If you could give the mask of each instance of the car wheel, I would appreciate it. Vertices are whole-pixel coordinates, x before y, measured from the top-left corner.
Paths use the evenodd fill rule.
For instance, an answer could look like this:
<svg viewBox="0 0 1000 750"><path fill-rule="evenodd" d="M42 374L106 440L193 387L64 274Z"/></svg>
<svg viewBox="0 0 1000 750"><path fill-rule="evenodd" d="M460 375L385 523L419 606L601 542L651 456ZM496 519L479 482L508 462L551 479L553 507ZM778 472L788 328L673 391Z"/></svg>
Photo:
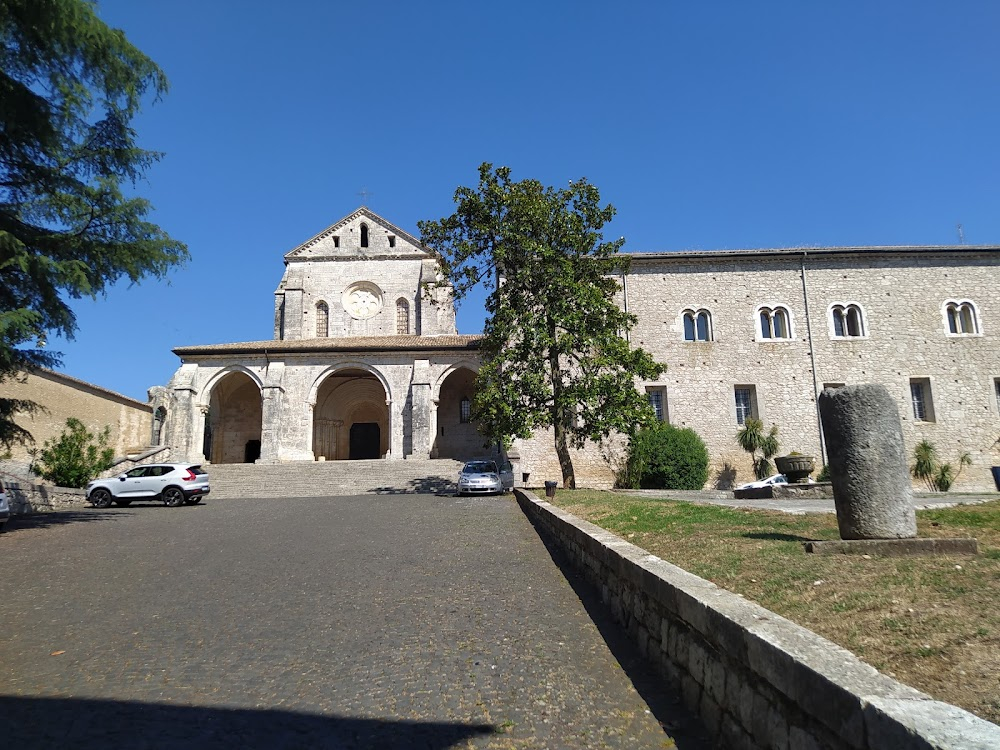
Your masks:
<svg viewBox="0 0 1000 750"><path fill-rule="evenodd" d="M113 498L110 492L106 489L102 488L98 488L93 491L90 496L90 502L94 507L103 509L108 507L112 504Z"/></svg>
<svg viewBox="0 0 1000 750"><path fill-rule="evenodd" d="M163 491L162 496L164 503L169 507L181 507L184 503L184 494L179 488L173 487L169 487Z"/></svg>
<svg viewBox="0 0 1000 750"><path fill-rule="evenodd" d="M132 499L116 499L114 504L120 507L126 507L130 505Z"/></svg>

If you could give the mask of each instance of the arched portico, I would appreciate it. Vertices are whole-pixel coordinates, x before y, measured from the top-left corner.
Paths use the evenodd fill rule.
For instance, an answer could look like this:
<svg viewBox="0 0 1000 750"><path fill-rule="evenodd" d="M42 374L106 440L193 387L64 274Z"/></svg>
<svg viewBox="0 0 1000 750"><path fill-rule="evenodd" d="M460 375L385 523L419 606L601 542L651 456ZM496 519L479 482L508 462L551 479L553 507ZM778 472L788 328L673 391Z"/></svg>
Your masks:
<svg viewBox="0 0 1000 750"><path fill-rule="evenodd" d="M486 450L484 440L471 416L471 405L475 392L476 371L473 365L462 363L452 367L441 376L435 387L434 436L432 455L442 458L453 458L464 459L483 454Z"/></svg>
<svg viewBox="0 0 1000 750"><path fill-rule="evenodd" d="M203 448L205 458L213 463L251 463L259 459L261 448L262 418L261 385L253 375L243 369L234 369L220 373L212 379L206 388L208 395L205 405Z"/></svg>
<svg viewBox="0 0 1000 750"><path fill-rule="evenodd" d="M314 387L311 402L313 406L312 451L315 459L338 460L386 457L390 452L391 440L390 394L385 380L376 372L362 366L353 365L331 370L319 379Z"/></svg>

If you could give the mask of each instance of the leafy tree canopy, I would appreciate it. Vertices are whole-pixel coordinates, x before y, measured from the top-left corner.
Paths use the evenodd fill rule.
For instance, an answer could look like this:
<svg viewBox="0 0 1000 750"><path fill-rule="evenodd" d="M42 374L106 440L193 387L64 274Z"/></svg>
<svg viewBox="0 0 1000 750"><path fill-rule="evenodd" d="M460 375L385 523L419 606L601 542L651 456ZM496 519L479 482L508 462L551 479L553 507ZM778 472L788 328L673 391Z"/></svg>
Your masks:
<svg viewBox="0 0 1000 750"><path fill-rule="evenodd" d="M161 277L187 257L187 248L145 218L152 206L129 190L161 154L139 148L131 124L146 94L158 99L168 88L163 71L128 42L121 31L110 28L96 16L94 3L86 0L3 0L0 4L0 290L0 382L37 367L58 365L59 354L42 349L48 331L72 338L77 322L67 300L103 294L108 286L125 277L134 283L147 276ZM12 421L17 411L31 411L37 406L24 400L0 399L0 446L31 439L29 434Z"/></svg>
<svg viewBox="0 0 1000 750"><path fill-rule="evenodd" d="M442 220L418 222L423 241L442 255L445 278L460 301L479 282L488 289L487 312L473 414L487 438L508 444L513 437L527 438L539 427L552 427L565 487L576 486L570 447L582 447L587 440L598 441L615 432L629 434L655 419L651 408L636 388L636 380L654 380L665 368L640 348L632 349L625 336L637 319L616 304L615 298L622 288L617 278L627 270L627 257L617 255L625 240L604 242L601 229L616 213L611 205L601 206L599 190L582 178L559 190L534 180L510 181L510 169L485 163L479 168L479 188L459 187L455 194L456 212Z"/></svg>

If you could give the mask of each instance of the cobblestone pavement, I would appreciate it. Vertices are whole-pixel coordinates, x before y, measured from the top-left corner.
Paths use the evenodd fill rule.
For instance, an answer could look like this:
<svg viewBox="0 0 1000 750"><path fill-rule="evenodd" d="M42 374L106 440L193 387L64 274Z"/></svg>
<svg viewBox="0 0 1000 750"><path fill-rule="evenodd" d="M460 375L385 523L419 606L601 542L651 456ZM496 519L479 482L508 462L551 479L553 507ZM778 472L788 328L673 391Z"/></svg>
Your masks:
<svg viewBox="0 0 1000 750"><path fill-rule="evenodd" d="M216 501L178 509L139 503L128 508L55 513L14 520L0 539L0 702L5 746L13 748L442 748L704 748L697 724L682 710L577 580L562 573L512 499L419 496Z"/></svg>

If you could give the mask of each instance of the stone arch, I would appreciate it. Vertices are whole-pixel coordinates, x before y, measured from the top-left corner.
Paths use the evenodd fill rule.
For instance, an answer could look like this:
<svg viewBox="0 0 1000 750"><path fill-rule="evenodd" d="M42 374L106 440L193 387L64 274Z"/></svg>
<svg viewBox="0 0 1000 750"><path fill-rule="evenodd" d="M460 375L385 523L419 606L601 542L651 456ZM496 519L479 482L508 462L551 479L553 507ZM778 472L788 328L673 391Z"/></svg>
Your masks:
<svg viewBox="0 0 1000 750"><path fill-rule="evenodd" d="M451 366L441 375L435 384L433 398L437 405L435 430L432 454L442 458L468 459L488 452L483 437L479 432L475 421L466 418L467 414L462 407L463 401L470 403L475 394L475 378L479 367L471 363L462 362Z"/></svg>
<svg viewBox="0 0 1000 750"><path fill-rule="evenodd" d="M216 373L209 381L202 393L202 403L205 419L203 448L206 459L212 463L254 463L260 455L262 427L262 385L258 377L246 368L232 367Z"/></svg>
<svg viewBox="0 0 1000 750"><path fill-rule="evenodd" d="M315 460L336 460L385 457L391 450L391 392L388 382L381 372L363 363L344 363L325 370L316 380L310 390L309 401L312 407L312 450Z"/></svg>

